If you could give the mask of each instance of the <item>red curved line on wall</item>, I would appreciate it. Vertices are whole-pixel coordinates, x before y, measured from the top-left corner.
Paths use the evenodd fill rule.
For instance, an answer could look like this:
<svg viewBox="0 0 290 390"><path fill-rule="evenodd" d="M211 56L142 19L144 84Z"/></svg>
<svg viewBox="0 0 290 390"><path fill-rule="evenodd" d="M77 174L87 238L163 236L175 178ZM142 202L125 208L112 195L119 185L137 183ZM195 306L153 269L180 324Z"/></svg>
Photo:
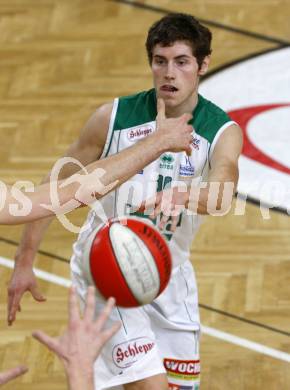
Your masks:
<svg viewBox="0 0 290 390"><path fill-rule="evenodd" d="M242 154L247 157L260 163L285 173L290 174L290 169L286 166L278 162L266 154L261 150L254 145L249 138L247 132L247 127L250 120L255 116L263 112L282 107L290 106L290 104L271 104L267 105L256 106L235 110L228 112L229 115L233 120L239 124L243 131L244 137L244 144Z"/></svg>

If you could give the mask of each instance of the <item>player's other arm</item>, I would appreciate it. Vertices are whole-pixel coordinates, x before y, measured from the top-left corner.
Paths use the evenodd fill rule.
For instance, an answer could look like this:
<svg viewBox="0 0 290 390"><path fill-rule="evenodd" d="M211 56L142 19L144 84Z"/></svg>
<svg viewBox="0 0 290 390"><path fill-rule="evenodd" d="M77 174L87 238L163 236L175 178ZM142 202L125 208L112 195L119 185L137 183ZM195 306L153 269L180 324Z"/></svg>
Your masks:
<svg viewBox="0 0 290 390"><path fill-rule="evenodd" d="M243 139L241 129L236 125L230 125L223 133L217 142L210 160L210 167L208 180L204 185L199 188L192 186L189 193L189 198L186 207L193 211L197 211L198 214L217 214L225 212L231 205L232 199L235 192L239 177L238 164L238 159L242 149Z"/></svg>
<svg viewBox="0 0 290 390"><path fill-rule="evenodd" d="M209 176L207 181L198 186L193 183L185 189L184 186L176 186L158 193L153 197L148 199L142 203L140 210L144 211L148 210L155 219L162 212L162 216L158 226L162 230L171 217L171 232L176 229L179 219L180 213L186 208L194 213L203 214L221 215L229 209L238 180L238 160L242 147L242 133L240 128L236 125L230 125L220 137L215 147L211 158Z"/></svg>

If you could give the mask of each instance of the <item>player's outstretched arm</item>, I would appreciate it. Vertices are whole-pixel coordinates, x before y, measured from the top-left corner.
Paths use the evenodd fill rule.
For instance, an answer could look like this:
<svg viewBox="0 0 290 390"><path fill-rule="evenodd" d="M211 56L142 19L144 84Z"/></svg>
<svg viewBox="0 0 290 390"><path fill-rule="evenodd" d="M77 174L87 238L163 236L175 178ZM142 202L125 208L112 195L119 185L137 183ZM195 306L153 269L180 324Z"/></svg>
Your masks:
<svg viewBox="0 0 290 390"><path fill-rule="evenodd" d="M28 370L29 369L25 366L19 366L17 367L16 367L6 371L7 372L1 372L0 375L0 386L7 383L13 379L14 379L21 375L25 374Z"/></svg>
<svg viewBox="0 0 290 390"><path fill-rule="evenodd" d="M68 326L65 332L57 338L53 338L41 331L37 331L33 332L33 336L57 355L63 363L65 369L70 390L94 390L93 364L100 353L102 348L105 344L120 328L120 323L116 323L109 328L105 328L106 323L114 306L114 299L110 298L101 314L95 319L95 289L91 285L88 290L85 309L83 318L80 317L76 294L74 288L71 288L69 295L69 317Z"/></svg>

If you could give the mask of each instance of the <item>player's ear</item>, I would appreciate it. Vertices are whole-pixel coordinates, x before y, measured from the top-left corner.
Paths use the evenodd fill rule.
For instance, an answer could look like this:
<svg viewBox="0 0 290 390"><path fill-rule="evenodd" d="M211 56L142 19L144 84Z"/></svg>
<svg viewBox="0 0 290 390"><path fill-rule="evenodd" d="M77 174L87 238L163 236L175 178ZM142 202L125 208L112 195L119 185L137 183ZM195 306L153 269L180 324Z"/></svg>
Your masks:
<svg viewBox="0 0 290 390"><path fill-rule="evenodd" d="M209 55L205 57L204 58L200 68L198 72L199 75L201 76L205 75L208 69L210 61L210 55Z"/></svg>

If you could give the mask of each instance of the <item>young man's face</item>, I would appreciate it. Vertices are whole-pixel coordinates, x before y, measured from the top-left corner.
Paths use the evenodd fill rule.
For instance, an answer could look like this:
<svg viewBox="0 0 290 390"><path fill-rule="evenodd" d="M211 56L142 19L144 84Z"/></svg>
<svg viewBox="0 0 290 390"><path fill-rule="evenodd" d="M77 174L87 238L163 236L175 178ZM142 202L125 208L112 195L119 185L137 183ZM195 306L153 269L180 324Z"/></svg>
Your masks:
<svg viewBox="0 0 290 390"><path fill-rule="evenodd" d="M209 58L207 56L206 58L200 69L199 69L196 57L193 56L192 49L186 41L176 41L173 45L165 47L158 44L153 48L152 70L153 76L154 86L156 90L157 96L163 98L167 109L181 109L181 111L190 111L196 102L197 91L199 79L199 76L206 73Z"/></svg>

